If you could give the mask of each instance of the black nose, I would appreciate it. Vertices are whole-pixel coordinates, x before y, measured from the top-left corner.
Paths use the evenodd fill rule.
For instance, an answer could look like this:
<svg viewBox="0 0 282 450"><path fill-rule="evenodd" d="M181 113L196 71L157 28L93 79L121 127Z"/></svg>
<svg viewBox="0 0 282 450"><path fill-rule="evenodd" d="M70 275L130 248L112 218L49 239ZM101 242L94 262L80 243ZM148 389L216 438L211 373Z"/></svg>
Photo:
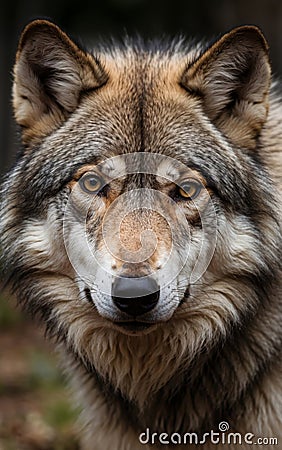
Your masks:
<svg viewBox="0 0 282 450"><path fill-rule="evenodd" d="M159 286L155 280L151 277L133 278L120 277L115 279L112 285L112 298L114 303L121 311L133 316L138 316L146 313L152 310L158 302L160 293Z"/></svg>

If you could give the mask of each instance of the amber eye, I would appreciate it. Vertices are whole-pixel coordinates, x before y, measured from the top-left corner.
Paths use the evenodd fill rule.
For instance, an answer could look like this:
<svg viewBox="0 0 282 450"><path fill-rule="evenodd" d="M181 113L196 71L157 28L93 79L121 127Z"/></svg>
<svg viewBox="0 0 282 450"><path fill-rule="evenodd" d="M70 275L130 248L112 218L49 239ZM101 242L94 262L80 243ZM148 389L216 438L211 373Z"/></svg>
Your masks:
<svg viewBox="0 0 282 450"><path fill-rule="evenodd" d="M103 186L105 184L103 179L99 176L94 174L88 174L84 176L78 181L80 186L86 193L95 194L99 192Z"/></svg>
<svg viewBox="0 0 282 450"><path fill-rule="evenodd" d="M195 180L184 180L179 186L179 195L184 199L192 200L196 198L198 196L202 189L202 187L201 183Z"/></svg>

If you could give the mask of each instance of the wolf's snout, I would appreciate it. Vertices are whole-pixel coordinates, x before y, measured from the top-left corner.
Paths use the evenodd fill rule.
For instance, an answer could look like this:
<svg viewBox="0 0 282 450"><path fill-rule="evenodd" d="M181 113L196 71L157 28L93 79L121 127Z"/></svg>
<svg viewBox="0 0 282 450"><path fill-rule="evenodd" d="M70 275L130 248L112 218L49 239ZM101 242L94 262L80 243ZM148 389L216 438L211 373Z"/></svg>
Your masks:
<svg viewBox="0 0 282 450"><path fill-rule="evenodd" d="M158 283L153 278L149 277L135 278L120 277L115 279L112 285L112 298L114 303L120 311L124 312L132 316L138 316L146 313L152 310L157 305L160 295L160 291Z"/></svg>

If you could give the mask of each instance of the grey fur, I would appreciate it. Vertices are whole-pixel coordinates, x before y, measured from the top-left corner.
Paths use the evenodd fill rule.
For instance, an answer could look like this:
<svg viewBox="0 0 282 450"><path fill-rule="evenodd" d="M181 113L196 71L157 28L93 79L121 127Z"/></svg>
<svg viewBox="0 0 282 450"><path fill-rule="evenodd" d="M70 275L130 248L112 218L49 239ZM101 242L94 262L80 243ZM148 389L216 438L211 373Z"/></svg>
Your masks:
<svg viewBox="0 0 282 450"><path fill-rule="evenodd" d="M45 21L35 21L28 26L21 39L15 67L14 103L17 122L23 126L24 152L7 176L2 187L1 214L1 244L4 269L21 303L34 314L38 313L56 342L82 410L84 428L81 435L85 450L133 450L152 447L139 444L138 436L148 428L154 433L193 432L200 434L217 429L220 422L229 421L231 431L281 439L282 393L281 340L281 182L282 104L274 85L270 88L270 73L265 40L256 27L243 27L232 31L208 48L199 45L189 48L181 41L162 46L128 42L122 47L101 48L94 57L81 51L56 26ZM125 177L107 183L118 199L136 189L148 189L148 207L164 208L163 197L154 197L153 191L161 192L177 203L186 216L191 236L192 260L201 240L209 245L201 224L212 234L214 225L213 210L216 215L217 239L211 263L197 282L189 284L190 260L179 271L183 278L172 285L173 300L145 319L154 326L143 331L129 332L114 323L118 313L106 296L95 289L96 278L89 268L89 260L82 254L82 266L88 270L87 279L74 271L68 247L74 246L74 260L82 247L80 215L85 213L88 238L93 249L102 246L101 256L106 265L111 263L101 239L103 199L110 198L108 192L87 203L87 215L78 182L86 165L93 168L110 158L133 153L156 155L153 164L172 158L202 179L211 202L200 196L197 206L201 211L200 217L171 190L165 190L155 173L125 173ZM150 210L141 212L138 220L129 214L124 223L125 237L134 250L139 235L146 224L154 231L165 250L158 250L157 257L163 256L170 239L169 230L161 218ZM174 218L179 254L186 241L185 231ZM72 220L63 229L67 209L72 212ZM35 35L37 42L36 51L31 43ZM206 450L214 447L207 442L202 446ZM131 200L138 207L138 194ZM148 258L146 268L155 264Z"/></svg>

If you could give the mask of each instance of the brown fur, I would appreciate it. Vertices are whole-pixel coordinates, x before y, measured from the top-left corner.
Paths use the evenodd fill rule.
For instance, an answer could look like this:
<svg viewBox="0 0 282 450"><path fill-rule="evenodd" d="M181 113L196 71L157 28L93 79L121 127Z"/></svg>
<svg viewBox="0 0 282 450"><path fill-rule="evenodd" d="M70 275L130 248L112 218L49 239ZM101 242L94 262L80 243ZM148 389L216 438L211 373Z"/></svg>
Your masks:
<svg viewBox="0 0 282 450"><path fill-rule="evenodd" d="M281 445L282 387L281 346L281 231L279 221L281 206L281 184L282 104L271 78L267 44L260 30L252 26L240 27L228 33L207 49L202 46L187 48L180 42L151 49L140 43L97 49L95 56L82 51L57 26L46 21L36 21L28 25L21 38L15 65L14 104L16 120L23 128L24 154L3 185L1 212L2 243L7 271L21 302L33 313L39 313L57 344L77 399L82 408L82 441L84 450L134 450L164 447L140 445L137 437L149 427L152 432L178 433L217 431L219 422L228 421L231 432L252 433L257 437L276 437ZM170 284L163 302L149 318L149 327L142 330L126 329L117 322L109 299L95 287L98 281L83 238L89 236L88 246L113 273L138 277L157 272L168 262L175 235L177 251L170 270L180 265L181 252L190 238L191 249L181 280ZM207 251L212 246L215 227L217 232L212 256L200 278L193 283L189 281L199 241ZM92 196L81 189L81 181L87 173L101 177L107 188L101 195ZM202 187L193 203L180 197L177 188L185 179L197 180ZM124 155L142 155L140 166L132 160L133 172L126 173ZM184 216L191 238L179 227L177 210ZM238 445L221 444L218 449L238 449ZM134 189L145 189L147 197L135 195ZM87 283L76 267L87 270ZM132 210L126 209L126 197L132 200ZM85 231L80 228L81 216L85 218ZM210 450L215 446L207 442L201 447ZM204 235L203 222L211 234ZM246 450L251 446L244 444L239 447Z"/></svg>

